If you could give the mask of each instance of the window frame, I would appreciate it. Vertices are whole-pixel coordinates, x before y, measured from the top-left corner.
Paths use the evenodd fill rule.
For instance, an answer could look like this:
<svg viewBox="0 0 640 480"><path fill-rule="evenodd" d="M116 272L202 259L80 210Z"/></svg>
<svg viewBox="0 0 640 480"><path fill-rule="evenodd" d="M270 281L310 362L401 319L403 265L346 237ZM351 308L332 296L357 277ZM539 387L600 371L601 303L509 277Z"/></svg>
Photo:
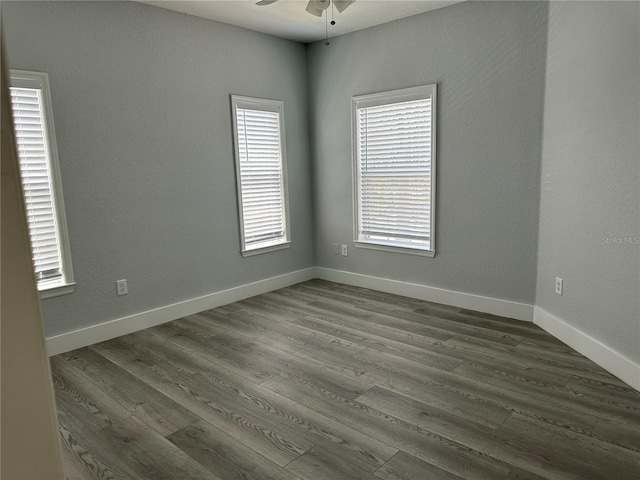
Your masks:
<svg viewBox="0 0 640 480"><path fill-rule="evenodd" d="M431 257L435 257L436 249L435 244L436 228L435 218L436 206L436 155L437 147L436 143L437 95L437 84L419 86L352 97L352 155L354 231L354 246L360 248ZM431 98L431 136L430 195L429 218L430 230L429 247L425 248L418 245L403 244L396 244L379 240L373 240L361 238L360 228L361 204L360 180L359 133L358 110L364 108L419 100Z"/></svg>
<svg viewBox="0 0 640 480"><path fill-rule="evenodd" d="M42 114L44 119L49 155L49 163L52 198L54 202L54 208L60 255L60 262L62 277L54 281L37 281L37 286L39 293L40 299L44 299L69 294L74 291L75 285L66 217L55 130L49 83L47 73L12 69L9 72L9 87L36 89L40 90L42 99Z"/></svg>
<svg viewBox="0 0 640 480"><path fill-rule="evenodd" d="M240 247L242 257L248 257L289 248L291 244L290 223L288 192L288 175L285 134L284 101L236 95L231 95L232 124L234 148L234 159L235 163L238 207L240 234ZM283 224L284 234L278 242L261 246L247 247L245 235L244 212L242 197L242 188L237 117L237 108L251 110L273 112L278 114L280 153L281 179L283 210Z"/></svg>

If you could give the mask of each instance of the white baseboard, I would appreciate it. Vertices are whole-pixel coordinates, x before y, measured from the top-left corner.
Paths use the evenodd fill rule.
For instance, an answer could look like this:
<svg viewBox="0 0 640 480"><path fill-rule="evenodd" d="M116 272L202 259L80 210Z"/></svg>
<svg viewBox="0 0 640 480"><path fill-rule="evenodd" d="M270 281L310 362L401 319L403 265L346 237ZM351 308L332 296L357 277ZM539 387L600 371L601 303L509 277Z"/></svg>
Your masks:
<svg viewBox="0 0 640 480"><path fill-rule="evenodd" d="M634 388L640 391L640 365L571 325L547 312L539 307L534 308L534 323L558 339Z"/></svg>
<svg viewBox="0 0 640 480"><path fill-rule="evenodd" d="M197 313L316 278L380 291L526 321L531 321L628 384L640 391L640 365L546 311L532 305L394 280L320 267L312 267L258 281L110 321L52 337L46 339L47 354L51 356L70 351Z"/></svg>
<svg viewBox="0 0 640 480"><path fill-rule="evenodd" d="M46 339L47 354L51 356L70 351L174 320L190 315L248 298L308 280L316 277L316 269L311 267L247 284L140 313L117 319L52 337Z"/></svg>
<svg viewBox="0 0 640 480"><path fill-rule="evenodd" d="M417 284L359 274L350 272L316 267L317 278L405 296L427 301L444 304L530 322L533 321L533 305L521 303L466 293L448 290Z"/></svg>

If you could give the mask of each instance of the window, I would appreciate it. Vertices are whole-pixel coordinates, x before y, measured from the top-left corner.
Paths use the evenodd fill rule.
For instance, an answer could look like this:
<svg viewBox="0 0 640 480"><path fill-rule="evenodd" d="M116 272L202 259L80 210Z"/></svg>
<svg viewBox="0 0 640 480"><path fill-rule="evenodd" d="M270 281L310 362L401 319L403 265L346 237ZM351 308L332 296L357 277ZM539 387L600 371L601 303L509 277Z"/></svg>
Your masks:
<svg viewBox="0 0 640 480"><path fill-rule="evenodd" d="M242 256L248 256L289 247L290 243L288 219L286 160L284 134L283 102L231 95L234 133L236 171L238 187Z"/></svg>
<svg viewBox="0 0 640 480"><path fill-rule="evenodd" d="M435 255L434 229L436 84L388 92L354 97L352 107L353 114L354 164L355 246L430 256Z"/></svg>
<svg viewBox="0 0 640 480"><path fill-rule="evenodd" d="M74 287L57 153L47 73L41 73L10 70L10 93L19 166L25 202L34 268L41 299L73 292Z"/></svg>

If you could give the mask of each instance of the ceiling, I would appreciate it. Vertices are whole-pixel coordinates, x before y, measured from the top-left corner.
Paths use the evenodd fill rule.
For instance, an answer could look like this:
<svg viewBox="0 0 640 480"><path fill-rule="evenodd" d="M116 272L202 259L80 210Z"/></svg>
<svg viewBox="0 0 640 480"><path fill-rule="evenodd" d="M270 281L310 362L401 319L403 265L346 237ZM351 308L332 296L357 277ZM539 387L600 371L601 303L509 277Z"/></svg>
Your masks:
<svg viewBox="0 0 640 480"><path fill-rule="evenodd" d="M200 17L211 19L280 37L305 43L325 39L325 17L316 17L304 11L308 0L280 0L269 6L255 6L256 0L135 0L143 3ZM358 0L341 13L335 10L333 17L336 22L335 26L328 25L329 37L340 35L458 3L463 0ZM331 6L327 11L331 20Z"/></svg>

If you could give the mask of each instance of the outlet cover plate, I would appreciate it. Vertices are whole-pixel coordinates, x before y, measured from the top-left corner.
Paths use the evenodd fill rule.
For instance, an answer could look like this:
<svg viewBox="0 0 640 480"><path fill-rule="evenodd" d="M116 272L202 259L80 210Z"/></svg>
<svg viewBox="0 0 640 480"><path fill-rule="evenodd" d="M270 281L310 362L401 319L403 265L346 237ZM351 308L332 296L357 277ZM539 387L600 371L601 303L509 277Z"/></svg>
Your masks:
<svg viewBox="0 0 640 480"><path fill-rule="evenodd" d="M121 279L123 280L118 280L116 281L117 293L118 296L127 295L128 293L127 280L125 279Z"/></svg>
<svg viewBox="0 0 640 480"><path fill-rule="evenodd" d="M555 289L555 293L559 295L562 295L563 289L563 281L561 278L557 277L556 276Z"/></svg>

